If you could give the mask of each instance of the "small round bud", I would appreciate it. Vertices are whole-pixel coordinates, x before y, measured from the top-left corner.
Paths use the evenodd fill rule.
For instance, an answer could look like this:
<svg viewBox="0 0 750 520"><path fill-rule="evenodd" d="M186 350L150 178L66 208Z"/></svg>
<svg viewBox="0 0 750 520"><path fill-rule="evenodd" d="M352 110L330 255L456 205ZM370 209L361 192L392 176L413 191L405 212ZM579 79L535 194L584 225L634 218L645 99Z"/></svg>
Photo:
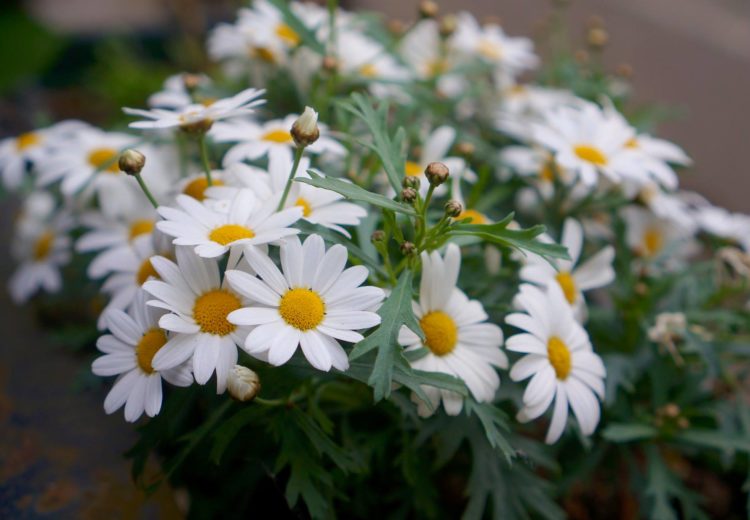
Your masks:
<svg viewBox="0 0 750 520"><path fill-rule="evenodd" d="M322 67L324 71L331 72L337 72L339 65L338 59L334 56L328 55L324 57L322 63Z"/></svg>
<svg viewBox="0 0 750 520"><path fill-rule="evenodd" d="M678 417L681 411L679 406L675 403L668 403L663 407L662 411L665 416L673 419Z"/></svg>
<svg viewBox="0 0 750 520"><path fill-rule="evenodd" d="M417 249L416 247L412 242L406 241L401 244L400 249L401 253L406 256L411 256L417 253Z"/></svg>
<svg viewBox="0 0 750 520"><path fill-rule="evenodd" d="M616 69L616 74L621 77L625 79L629 79L633 77L634 73L633 67L630 64L624 63L619 65Z"/></svg>
<svg viewBox="0 0 750 520"><path fill-rule="evenodd" d="M230 396L236 400L242 402L250 401L255 398L260 391L261 387L260 380L257 374L247 367L240 365L235 365L229 373L227 381L227 386Z"/></svg>
<svg viewBox="0 0 750 520"><path fill-rule="evenodd" d="M396 36L400 36L406 32L406 27L405 23L401 20L397 19L392 19L387 22L387 28L389 32Z"/></svg>
<svg viewBox="0 0 750 520"><path fill-rule="evenodd" d="M449 176L449 171L448 167L444 164L439 162L433 162L428 164L425 170L425 174L428 180L432 186L438 186L446 182Z"/></svg>
<svg viewBox="0 0 750 520"><path fill-rule="evenodd" d="M419 13L421 17L426 18L432 18L436 17L439 11L439 6L435 1L429 0L422 0L419 5Z"/></svg>
<svg viewBox="0 0 750 520"><path fill-rule="evenodd" d="M406 176L402 181L402 186L405 188L412 188L416 190L420 189L421 183L421 179L416 176Z"/></svg>
<svg viewBox="0 0 750 520"><path fill-rule="evenodd" d="M385 240L386 236L385 232L382 230L375 230L371 235L370 239L372 243L377 243L382 242Z"/></svg>
<svg viewBox="0 0 750 520"><path fill-rule="evenodd" d="M601 28L596 27L589 30L587 36L587 42L589 46L593 48L600 49L604 47L608 43L609 39L609 35L606 30Z"/></svg>
<svg viewBox="0 0 750 520"><path fill-rule="evenodd" d="M402 190L400 196L403 201L407 203L413 203L417 199L418 193L414 188L407 187Z"/></svg>
<svg viewBox="0 0 750 520"><path fill-rule="evenodd" d="M455 15L449 14L450 15L443 16L440 21L439 30L440 35L444 38L447 38L453 35L457 28L458 24L458 20Z"/></svg>
<svg viewBox="0 0 750 520"><path fill-rule="evenodd" d="M677 424L678 428L682 429L686 429L690 427L690 422L686 417L682 416L677 419Z"/></svg>
<svg viewBox="0 0 750 520"><path fill-rule="evenodd" d="M461 156L468 157L472 156L475 153L476 149L475 145L473 143L466 141L461 141L456 146L456 150Z"/></svg>
<svg viewBox="0 0 750 520"><path fill-rule="evenodd" d="M290 131L291 134L297 147L303 148L312 144L319 138L320 132L317 124L318 118L318 113L310 107L305 107L303 114L297 118Z"/></svg>
<svg viewBox="0 0 750 520"><path fill-rule="evenodd" d="M463 206L458 200L452 199L445 204L445 211L447 216L455 218L459 216L463 211Z"/></svg>
<svg viewBox="0 0 750 520"><path fill-rule="evenodd" d="M138 175L142 170L146 161L146 157L138 151L134 149L126 149L121 154L119 158L118 165L120 170L129 175Z"/></svg>
<svg viewBox="0 0 750 520"><path fill-rule="evenodd" d="M204 81L204 77L198 74L186 73L182 75L183 85L188 92L192 92L198 88Z"/></svg>
<svg viewBox="0 0 750 520"><path fill-rule="evenodd" d="M192 136L198 136L206 134L210 130L212 126L214 121L211 119L204 119L186 124L180 126L180 130Z"/></svg>

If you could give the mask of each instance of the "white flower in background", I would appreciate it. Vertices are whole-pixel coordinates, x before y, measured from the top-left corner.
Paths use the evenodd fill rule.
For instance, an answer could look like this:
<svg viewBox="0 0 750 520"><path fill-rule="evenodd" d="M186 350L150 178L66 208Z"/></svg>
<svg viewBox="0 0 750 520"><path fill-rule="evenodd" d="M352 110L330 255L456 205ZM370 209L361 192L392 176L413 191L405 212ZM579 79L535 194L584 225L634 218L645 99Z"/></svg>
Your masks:
<svg viewBox="0 0 750 520"><path fill-rule="evenodd" d="M212 129L210 135L214 141L221 143L238 143L230 148L224 157L223 164L228 165L247 160L255 160L267 155L282 154L292 157L296 147L290 131L294 123L299 117L295 114L290 114L284 118L261 123L245 120L236 121L218 124ZM339 155L344 155L347 151L339 142L326 135L327 129L325 125L318 123L320 135L317 141L305 148L306 152L315 154L328 153Z"/></svg>
<svg viewBox="0 0 750 520"><path fill-rule="evenodd" d="M199 201L203 202L207 196L206 192L209 187L205 172L201 171L200 172L192 173L181 179L173 187L173 191L170 198L174 200L179 194L187 195ZM224 186L225 171L221 170L212 170L211 174L212 178L212 187L219 187Z"/></svg>
<svg viewBox="0 0 750 520"><path fill-rule="evenodd" d="M625 195L631 199L636 199L641 202L646 206L658 217L665 219L670 220L679 226L692 230L696 227L695 219L689 205L680 192L671 192L665 191L661 185L653 181L649 181L639 184L628 182L623 183L622 188Z"/></svg>
<svg viewBox="0 0 750 520"><path fill-rule="evenodd" d="M63 145L68 138L79 130L88 127L85 123L77 121L64 121L43 129L38 129L0 140L0 176L5 187L10 190L15 190L21 185L29 165L34 166L48 155L52 150Z"/></svg>
<svg viewBox="0 0 750 520"><path fill-rule="evenodd" d="M576 105L582 101L569 91L529 84L516 84L503 88L501 95L500 106L495 116L495 127L502 132L522 142L533 142L533 124L543 123L546 114L559 106L566 105Z"/></svg>
<svg viewBox="0 0 750 520"><path fill-rule="evenodd" d="M169 76L164 82L163 89L149 96L147 104L151 108L158 108L176 110L181 109L194 103L194 98L190 91L186 85L186 80L194 83L192 90L197 90L204 89L210 86L212 82L208 77L202 74L199 75L182 73Z"/></svg>
<svg viewBox="0 0 750 520"><path fill-rule="evenodd" d="M542 148L519 145L510 145L502 149L499 154L501 168L498 172L499 180L504 181L512 174L522 177L533 187L544 200L549 200L554 194L554 183L557 178L565 184L571 184L575 179L565 170L555 164L554 159L550 152ZM583 187L575 187L577 198Z"/></svg>
<svg viewBox="0 0 750 520"><path fill-rule="evenodd" d="M653 180L670 190L676 190L678 186L678 177L670 165L690 166L693 162L680 147L668 141L645 134L638 134L626 143L627 148L636 152L640 155L643 166L648 172ZM614 107L609 109L614 112Z"/></svg>
<svg viewBox="0 0 750 520"><path fill-rule="evenodd" d="M419 296L419 302L412 303L414 313L425 336L424 343L415 333L404 326L399 333L398 343L407 347L407 351L426 349L426 355L410 363L415 369L448 374L463 380L477 402L491 402L500 384L500 379L495 368L508 368L507 356L500 348L503 342L503 333L497 325L486 322L488 317L479 301L469 299L456 285L460 269L461 257L459 246L449 244L443 259L437 251L430 254L422 253L422 272ZM412 399L417 403L420 416L427 416L440 406L441 399L446 413L456 416L464 406L461 394L424 385L423 389L429 398L432 409L413 395Z"/></svg>
<svg viewBox="0 0 750 520"><path fill-rule="evenodd" d="M302 245L296 237L287 239L280 249L281 272L267 255L257 250L246 251L246 259L261 279L241 271L229 270L226 275L232 287L241 294L258 303L233 312L229 317L230 323L255 327L245 340L244 349L251 355L277 366L285 364L300 346L305 357L312 366L323 371L329 371L332 367L344 372L349 366L348 357L338 340L355 343L364 338L358 331L380 324L380 316L373 311L383 299L385 293L380 288L368 286L360 287L370 274L365 266L356 266L346 269L347 249L340 245L334 245L326 251L323 239L317 235L310 235Z"/></svg>
<svg viewBox="0 0 750 520"><path fill-rule="evenodd" d="M692 230L688 227L657 216L650 211L638 206L628 206L621 209L621 215L626 224L626 243L634 253L647 260L663 260L676 267L684 257L688 256L694 252L694 243L689 240L692 236Z"/></svg>
<svg viewBox="0 0 750 520"><path fill-rule="evenodd" d="M16 225L11 248L13 257L20 263L8 281L11 297L17 303L25 303L39 290L49 293L57 293L62 287L61 267L68 264L71 258L71 239L69 234L74 226L74 220L66 210L56 212L55 203L51 195L45 192L34 192L26 199L23 211Z"/></svg>
<svg viewBox="0 0 750 520"><path fill-rule="evenodd" d="M359 32L349 30L339 34L336 43L336 54L340 73L371 82L370 89L376 95L397 94L396 90L402 88L397 85L389 85L389 83L401 83L409 78L409 72L379 43Z"/></svg>
<svg viewBox="0 0 750 520"><path fill-rule="evenodd" d="M460 52L470 56L475 56L495 66L497 75L496 80L499 86L511 84L520 73L535 68L539 61L533 50L533 43L529 38L507 36L498 24L488 24L481 27L473 15L467 12L460 12L457 17L457 27L452 39L452 46Z"/></svg>
<svg viewBox="0 0 750 520"><path fill-rule="evenodd" d="M186 195L178 195L176 201L179 208L160 206L158 212L165 219L157 223L157 229L174 238L173 243L177 245L194 246L195 253L206 258L221 256L235 246L255 246L276 242L285 237L298 233L298 230L289 227L303 215L303 208L296 206L276 212L279 196L261 201L249 189L242 189L235 194L226 212L219 211L206 201L202 203Z"/></svg>
<svg viewBox="0 0 750 520"><path fill-rule="evenodd" d="M224 393L230 371L238 359L237 345L241 345L249 330L228 322L227 317L231 312L248 304L247 300L228 288L221 279L217 260L198 257L190 248L176 247L176 263L159 256L151 258L151 263L160 279L147 281L142 287L155 299L148 301L148 305L170 311L159 319L159 326L171 333L168 342L153 356L152 365L157 370L168 370L191 359L196 382L204 386L216 371L217 393Z"/></svg>
<svg viewBox="0 0 750 520"><path fill-rule="evenodd" d="M693 218L702 231L717 237L739 244L746 251L750 251L750 216L740 213L733 213L723 208L711 205L708 201L702 200L696 209L693 210Z"/></svg>
<svg viewBox="0 0 750 520"><path fill-rule="evenodd" d="M346 201L344 197L338 193L295 181L291 187L284 208L301 207L302 217L306 221L332 229L350 238L349 232L341 226L356 226L368 214L364 208L356 204ZM206 194L212 199L232 199L237 191L246 188L252 190L260 200L280 199L294 161L286 155L272 155L269 159L267 171L240 163L233 164L225 176L227 183L223 186L210 188ZM306 171L309 167L309 158L302 157L295 178L310 178Z"/></svg>
<svg viewBox="0 0 750 520"><path fill-rule="evenodd" d="M536 419L548 409L554 400L552 418L546 438L548 444L554 444L565 430L570 405L584 435L592 434L600 420L600 406L596 398L603 399L605 390L604 383L606 372L600 357L593 350L586 330L573 317L572 310L559 286L555 284L549 285L546 291L531 285L523 284L515 300L517 305L525 313L512 313L505 318L507 323L524 331L509 338L506 343L506 350L526 354L512 366L510 376L515 382L531 378L523 394L523 407L516 416L519 421L526 422Z"/></svg>
<svg viewBox="0 0 750 520"><path fill-rule="evenodd" d="M206 100L204 104L194 103L170 110L159 108L147 110L128 108L123 109L126 114L143 117L145 120L129 123L130 128L154 130L172 128L188 128L202 126L206 131L214 122L248 115L254 112L254 108L264 103L264 99L258 99L266 91L250 88L230 97L217 100Z"/></svg>
<svg viewBox="0 0 750 520"><path fill-rule="evenodd" d="M547 113L544 123L534 124L533 129L533 140L548 149L554 154L555 161L564 169L576 174L584 184L592 186L597 184L599 172L612 182L619 183L623 178L644 181L648 178L648 173L640 160L639 155L627 147L628 142L635 137L635 132L620 115L611 110L604 110L592 103L581 102L576 106L559 106Z"/></svg>
<svg viewBox="0 0 750 520"><path fill-rule="evenodd" d="M456 138L456 129L446 125L434 129L425 140L418 155L405 162L405 175L411 177L418 177L420 181L420 193L423 197L429 189L429 182L425 175L425 169L430 163L437 162L445 164L448 168L452 177L458 176L470 182L476 181L476 174L468 168L463 158L448 156L449 151ZM439 196L447 191L448 182L436 188L435 193Z"/></svg>
<svg viewBox="0 0 750 520"><path fill-rule="evenodd" d="M97 347L103 354L92 363L92 372L99 376L119 376L104 401L104 409L108 415L125 405L124 413L126 421L135 422L144 412L150 417L157 415L161 409L162 399L162 379L176 386L189 386L193 380L189 366L185 364L163 371L156 370L152 364L153 358L167 342L167 333L158 326L158 318L165 311L147 307L145 293L141 290L129 315L117 309L106 312L105 323L111 333L100 337L97 342Z"/></svg>
<svg viewBox="0 0 750 520"><path fill-rule="evenodd" d="M615 279L615 272L612 266L615 253L613 246L606 246L580 265L578 265L582 250L584 235L582 225L573 218L567 218L564 223L560 244L567 248L571 260L553 259L548 260L538 255L529 252L519 273L521 281L533 283L545 287L555 284L559 286L570 306L575 310L575 314L578 319L582 319L585 311L585 301L582 292L606 286Z"/></svg>

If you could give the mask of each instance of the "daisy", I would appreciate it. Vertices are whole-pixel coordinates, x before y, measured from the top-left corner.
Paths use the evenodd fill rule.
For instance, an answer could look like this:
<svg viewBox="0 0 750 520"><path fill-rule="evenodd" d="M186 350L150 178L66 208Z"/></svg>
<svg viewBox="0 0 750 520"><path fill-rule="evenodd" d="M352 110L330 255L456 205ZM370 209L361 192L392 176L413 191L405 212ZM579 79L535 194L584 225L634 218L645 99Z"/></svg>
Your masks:
<svg viewBox="0 0 750 520"><path fill-rule="evenodd" d="M575 105L582 101L567 90L557 89L528 84L515 84L502 89L500 106L495 116L495 127L502 132L522 142L533 142L533 124L542 123L546 114L562 105Z"/></svg>
<svg viewBox="0 0 750 520"><path fill-rule="evenodd" d="M493 399L501 382L495 368L507 368L508 360L501 348L503 341L502 331L497 325L486 322L488 317L479 301L469 299L456 285L461 262L460 249L454 244L449 244L443 259L438 252L422 253L422 272L419 301L411 304L425 337L424 342L412 331L404 326L400 331L398 341L407 351L426 350L425 355L410 363L416 369L449 374L463 380L475 400L479 402L488 402ZM457 415L462 410L463 400L459 394L424 385L423 389L429 398L431 407L412 396L422 417L429 415L442 403L445 410L449 415Z"/></svg>
<svg viewBox="0 0 750 520"><path fill-rule="evenodd" d="M211 81L206 75L197 75L183 73L170 76L164 82L163 89L149 96L147 105L151 108L160 108L164 109L179 110L195 102L191 90L202 89L211 86ZM186 79L189 76L196 84L190 91L186 85Z"/></svg>
<svg viewBox="0 0 750 520"><path fill-rule="evenodd" d="M516 382L532 377L522 397L523 407L516 416L519 421L526 422L536 419L548 409L554 400L552 418L545 443L554 444L564 431L570 406L584 435L592 434L600 420L600 408L597 398L604 399L606 371L601 359L593 350L586 330L573 317L572 310L559 286L555 284L549 285L545 291L535 286L523 284L514 302L525 312L509 314L506 318L507 323L524 331L509 338L506 344L507 350L526 354L511 368L510 377Z"/></svg>
<svg viewBox="0 0 750 520"><path fill-rule="evenodd" d="M638 134L626 143L627 148L636 152L640 155L643 166L648 172L651 179L670 190L675 190L678 186L678 178L671 165L686 166L692 165L692 161L680 147L668 141L653 137L647 134Z"/></svg>
<svg viewBox="0 0 750 520"><path fill-rule="evenodd" d="M374 327L380 323L380 316L373 311L385 297L382 289L370 286L360 287L370 274L365 266L356 266L346 269L347 249L340 245L334 245L326 251L323 239L317 235L310 235L302 245L296 237L287 239L280 249L282 272L268 256L257 250L247 250L246 258L253 270L258 273L261 279L241 271L228 270L226 276L231 286L242 295L258 303L232 312L227 320L236 325L256 326L244 341L244 349L251 355L277 366L285 364L299 347L312 367L328 372L332 367L344 372L349 366L347 355L338 340L356 343L364 338L358 330Z"/></svg>
<svg viewBox="0 0 750 520"><path fill-rule="evenodd" d="M701 203L693 212L693 216L697 224L701 230L709 234L729 241L740 245L746 251L750 251L750 216L739 213L733 213L723 208L711 205L708 201L700 201Z"/></svg>
<svg viewBox="0 0 750 520"><path fill-rule="evenodd" d="M111 310L106 313L106 326L112 333L100 337L97 342L97 347L104 355L96 359L92 365L93 374L100 376L119 376L104 401L105 413L111 414L124 405L124 414L127 421L134 422L145 412L150 418L158 414L162 403L162 380L181 387L189 386L193 380L189 367L185 364L167 370L159 371L152 364L153 358L164 346L168 341L167 334L157 324L158 318L164 311L147 307L145 293L141 291L130 313L126 314L120 310Z"/></svg>
<svg viewBox="0 0 750 520"><path fill-rule="evenodd" d="M342 74L349 75L371 82L370 88L375 95L393 93L397 86L387 84L402 82L410 77L408 71L389 53L377 42L367 37L361 33L349 30L338 34L336 56L339 63L339 69Z"/></svg>
<svg viewBox="0 0 750 520"><path fill-rule="evenodd" d="M621 209L621 214L626 224L626 231L625 240L630 249L641 257L647 260L664 259L675 265L679 264L679 260L693 252L693 243L688 240L692 237L692 230L688 227L676 223L670 220L664 219L641 207L635 206L627 206Z"/></svg>
<svg viewBox="0 0 750 520"><path fill-rule="evenodd" d="M645 205L658 217L673 221L675 223L688 229L694 229L696 225L688 203L684 199L681 193L670 192L666 191L660 184L650 180L642 184L627 182L623 183L623 193L631 199L636 199Z"/></svg>
<svg viewBox="0 0 750 520"><path fill-rule="evenodd" d="M533 283L543 287L554 284L558 285L562 291L568 304L574 309L577 317L581 320L585 307L585 301L582 292L608 285L614 280L615 274L612 264L615 252L613 247L607 246L579 265L584 236L583 229L580 223L574 219L568 217L564 223L560 244L567 248L571 260L553 259L548 260L536 254L528 254L520 271L520 279L525 282Z"/></svg>
<svg viewBox="0 0 750 520"><path fill-rule="evenodd" d="M255 160L268 155L279 154L286 155L291 158L296 147L292 138L290 131L299 115L291 114L284 118L261 123L246 120L242 120L218 124L211 130L211 136L215 142L237 142L227 152L223 160L224 166L247 160ZM329 153L336 155L343 155L347 152L339 142L326 135L328 131L326 126L319 123L320 136L317 141L304 149L312 154Z"/></svg>
<svg viewBox="0 0 750 520"><path fill-rule="evenodd" d="M157 370L168 370L191 359L195 381L204 386L216 371L217 393L224 393L229 372L237 362L238 354L236 346L241 344L249 330L228 322L226 317L233 311L247 305L248 301L221 282L218 261L199 257L186 247L176 247L176 263L159 256L151 258L151 263L160 280L148 280L142 287L155 299L148 301L148 305L170 311L159 319L159 326L171 333L168 342L153 356L152 365Z"/></svg>
<svg viewBox="0 0 750 520"><path fill-rule="evenodd" d="M211 258L221 256L235 246L255 246L276 242L285 237L298 233L298 229L288 228L303 215L303 208L296 206L279 211L275 211L280 197L274 197L261 202L249 189L243 189L238 191L230 203L226 212L219 211L205 201L202 203L187 195L178 195L176 201L179 208L160 206L157 211L165 219L157 223L157 229L174 238L173 244L194 246L195 253L202 257Z"/></svg>
<svg viewBox="0 0 750 520"><path fill-rule="evenodd" d="M254 112L254 108L264 103L264 99L258 99L266 91L251 88L242 91L233 96L215 101L208 100L203 104L192 103L188 105L170 110L159 108L147 110L128 108L123 109L126 114L144 117L145 120L129 123L130 128L155 130L155 129L178 128L187 130L198 127L204 131L217 121L248 115Z"/></svg>

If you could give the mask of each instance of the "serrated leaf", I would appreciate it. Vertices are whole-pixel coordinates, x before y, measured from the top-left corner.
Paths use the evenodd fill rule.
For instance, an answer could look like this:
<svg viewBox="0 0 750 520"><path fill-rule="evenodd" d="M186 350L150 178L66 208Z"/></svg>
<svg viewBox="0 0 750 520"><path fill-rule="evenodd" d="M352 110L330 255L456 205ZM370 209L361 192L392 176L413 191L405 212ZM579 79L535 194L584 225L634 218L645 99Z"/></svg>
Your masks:
<svg viewBox="0 0 750 520"><path fill-rule="evenodd" d="M728 435L722 432L710 430L690 429L677 434L675 438L681 441L698 446L717 449L725 452L742 451L750 454L750 440L734 435Z"/></svg>
<svg viewBox="0 0 750 520"><path fill-rule="evenodd" d="M475 415L481 423L488 441L492 447L499 450L509 463L515 457L516 451L509 443L502 431L509 432L506 415L500 410L490 403L478 403L472 399L465 400L466 413Z"/></svg>
<svg viewBox="0 0 750 520"><path fill-rule="evenodd" d="M222 456L230 443L248 423L254 422L257 419L266 411L263 407L251 405L242 409L221 424L213 433L212 437L214 442L210 454L210 458L216 465L220 464Z"/></svg>
<svg viewBox="0 0 750 520"><path fill-rule="evenodd" d="M294 13L289 6L289 2L285 0L269 0L270 3L279 10L282 15L285 24L289 26L299 37L304 46L311 49L318 54L324 55L326 51L324 46L316 37L314 32L307 27Z"/></svg>
<svg viewBox="0 0 750 520"><path fill-rule="evenodd" d="M322 176L313 170L307 170L310 178L303 178L299 177L295 178L295 182L299 182L311 185L315 187L333 191L342 195L348 199L356 201L363 202L382 208L412 216L417 216L414 208L403 203L398 202L376 193L368 191L352 183L335 178Z"/></svg>
<svg viewBox="0 0 750 520"><path fill-rule="evenodd" d="M650 425L633 423L631 424L622 424L614 423L608 425L602 432L602 436L608 440L617 443L623 443L656 437L658 433L657 429Z"/></svg>

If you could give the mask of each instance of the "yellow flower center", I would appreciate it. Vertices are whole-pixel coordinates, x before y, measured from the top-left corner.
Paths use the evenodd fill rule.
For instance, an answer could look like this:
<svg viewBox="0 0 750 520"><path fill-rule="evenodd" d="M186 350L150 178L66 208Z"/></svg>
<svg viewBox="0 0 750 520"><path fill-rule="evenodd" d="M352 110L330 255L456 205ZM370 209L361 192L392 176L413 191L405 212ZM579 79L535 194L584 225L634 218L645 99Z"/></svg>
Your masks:
<svg viewBox="0 0 750 520"><path fill-rule="evenodd" d="M149 219L137 219L132 222L129 229L129 240L132 241L137 237L141 235L147 234L152 232L154 228L154 221Z"/></svg>
<svg viewBox="0 0 750 520"><path fill-rule="evenodd" d="M280 129L276 129L265 133L260 140L283 144L292 142L292 137L290 132L286 130Z"/></svg>
<svg viewBox="0 0 750 520"><path fill-rule="evenodd" d="M257 58L261 60L270 64L276 63L276 58L273 52L269 48L265 47L254 47L250 49L249 53L252 58Z"/></svg>
<svg viewBox="0 0 750 520"><path fill-rule="evenodd" d="M33 252L33 258L37 261L41 261L47 258L52 249L55 236L52 232L46 231L39 236L34 245Z"/></svg>
<svg viewBox="0 0 750 520"><path fill-rule="evenodd" d="M460 221L468 218L470 224L487 224L487 218L481 213L476 210L472 209L466 209L460 213L456 220Z"/></svg>
<svg viewBox="0 0 750 520"><path fill-rule="evenodd" d="M526 94L527 90L526 86L522 84L517 84L505 90L506 95L513 96L520 96Z"/></svg>
<svg viewBox="0 0 750 520"><path fill-rule="evenodd" d="M112 148L105 147L95 149L88 154L88 162L90 165L98 170L102 170L111 173L119 173L119 168L117 160L118 156L118 151Z"/></svg>
<svg viewBox="0 0 750 520"><path fill-rule="evenodd" d="M448 65L446 61L441 59L437 59L426 64L426 69L428 77L435 77L440 75L446 72L448 68Z"/></svg>
<svg viewBox="0 0 750 520"><path fill-rule="evenodd" d="M424 344L429 348L432 353L438 356L443 356L448 354L453 351L457 342L458 330L454 320L447 314L441 311L433 311L421 317L420 324L425 336Z"/></svg>
<svg viewBox="0 0 750 520"><path fill-rule="evenodd" d="M571 354L566 344L565 344L559 337L553 336L548 340L547 351L549 361L555 371L557 378L561 380L565 380L570 372L572 367Z"/></svg>
<svg viewBox="0 0 750 520"><path fill-rule="evenodd" d="M539 176L542 181L550 183L554 182L555 176L555 170L551 161L546 161L543 166L539 173Z"/></svg>
<svg viewBox="0 0 750 520"><path fill-rule="evenodd" d="M209 233L209 239L222 245L227 245L238 240L255 238L255 233L250 229L241 225L231 224L227 224L216 228Z"/></svg>
<svg viewBox="0 0 750 520"><path fill-rule="evenodd" d="M590 145L582 144L574 147L575 154L581 159L597 166L604 166L608 164L608 160L605 154L595 147Z"/></svg>
<svg viewBox="0 0 750 520"><path fill-rule="evenodd" d="M643 239L643 243L644 251L647 256L653 256L660 252L664 244L664 236L658 228L649 228L644 232Z"/></svg>
<svg viewBox="0 0 750 520"><path fill-rule="evenodd" d="M406 176L414 177L419 176L423 173L423 169L421 165L415 162L411 161L406 161L405 166L405 172Z"/></svg>
<svg viewBox="0 0 750 520"><path fill-rule="evenodd" d="M564 294L568 302L572 305L576 302L577 290L574 278L572 276L569 272L561 271L556 275L556 279Z"/></svg>
<svg viewBox="0 0 750 520"><path fill-rule="evenodd" d="M500 60L503 56L503 52L500 46L488 40L481 40L477 46L477 52L484 57L493 60Z"/></svg>
<svg viewBox="0 0 750 520"><path fill-rule="evenodd" d="M286 43L290 46L295 46L299 44L301 39L299 35L287 24L281 23L276 26L275 31L276 35L280 38Z"/></svg>
<svg viewBox="0 0 750 520"><path fill-rule="evenodd" d="M196 299L193 310L193 318L200 327L201 332L220 336L224 336L234 331L236 326L226 320L227 316L232 312L240 308L241 302L239 298L226 290L217 289L205 293Z"/></svg>
<svg viewBox="0 0 750 520"><path fill-rule="evenodd" d="M202 202L205 198L205 191L208 187L207 179L204 177L198 177L187 184L183 189L183 193L192 197ZM220 186L225 185L220 179L213 179L213 186Z"/></svg>
<svg viewBox="0 0 750 520"><path fill-rule="evenodd" d="M19 152L36 145L40 143L42 139L38 133L32 132L28 132L20 135L16 137L16 147Z"/></svg>
<svg viewBox="0 0 750 520"><path fill-rule="evenodd" d="M291 326L304 331L316 328L323 321L325 314L325 304L321 297L313 290L305 288L295 288L287 291L281 299L279 307L279 312L283 319Z"/></svg>
<svg viewBox="0 0 750 520"><path fill-rule="evenodd" d="M295 201L295 206L300 206L303 210L303 217L307 217L311 214L312 210L312 206L310 204L305 198L300 197Z"/></svg>
<svg viewBox="0 0 750 520"><path fill-rule="evenodd" d="M631 149L635 149L639 147L639 144L636 137L632 137L625 143L625 147Z"/></svg>
<svg viewBox="0 0 750 520"><path fill-rule="evenodd" d="M218 99L214 97L206 97L199 100L200 104L207 108L214 104Z"/></svg>
<svg viewBox="0 0 750 520"><path fill-rule="evenodd" d="M359 70L360 75L369 78L373 78L377 76L377 68L372 64L366 64L361 66Z"/></svg>
<svg viewBox="0 0 750 520"><path fill-rule="evenodd" d="M156 328L152 328L144 334L135 348L137 362L141 370L147 374L151 374L155 371L152 366L152 360L156 353L166 344L167 340L166 334L163 330Z"/></svg>
<svg viewBox="0 0 750 520"><path fill-rule="evenodd" d="M159 278L159 276L152 264L150 258L146 258L141 264L136 274L136 281L139 286L144 284L150 277Z"/></svg>

